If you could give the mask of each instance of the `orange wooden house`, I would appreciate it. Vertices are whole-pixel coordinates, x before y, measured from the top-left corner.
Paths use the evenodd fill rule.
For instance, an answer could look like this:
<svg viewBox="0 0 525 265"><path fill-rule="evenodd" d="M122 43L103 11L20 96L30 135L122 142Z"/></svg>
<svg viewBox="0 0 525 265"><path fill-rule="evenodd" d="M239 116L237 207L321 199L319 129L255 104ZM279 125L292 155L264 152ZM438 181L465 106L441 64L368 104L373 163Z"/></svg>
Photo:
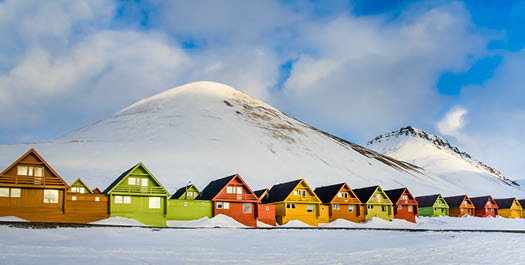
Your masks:
<svg viewBox="0 0 525 265"><path fill-rule="evenodd" d="M475 207L470 199L467 195L458 195L460 196L456 196L446 197L444 198L447 203L449 206L449 216L454 217L461 217L465 215L474 216L475 214Z"/></svg>
<svg viewBox="0 0 525 265"><path fill-rule="evenodd" d="M15 216L33 222L64 222L66 217L64 215L66 206L65 194L69 187L66 183L34 149L31 149L0 173L0 216Z"/></svg>
<svg viewBox="0 0 525 265"><path fill-rule="evenodd" d="M470 198L470 199L475 207L475 216L480 217L486 217L490 216L492 217L496 217L498 213L498 206L495 200L490 196L482 196L480 197L474 197Z"/></svg>
<svg viewBox="0 0 525 265"><path fill-rule="evenodd" d="M262 204L263 198L267 197L269 190L267 187L266 189L262 189L260 190L254 191L254 193L258 198L261 202L260 206L259 204L258 221L274 226L276 225L276 221L275 210L276 206L272 204Z"/></svg>
<svg viewBox="0 0 525 265"><path fill-rule="evenodd" d="M231 217L240 223L248 226L255 227L257 226L257 220L270 223L271 223L272 218L275 225L275 211L272 212L270 207L264 207L260 210L260 201L250 188L238 174L212 181L204 188L196 199L197 200L211 200L213 204L213 216L223 214Z"/></svg>
<svg viewBox="0 0 525 265"><path fill-rule="evenodd" d="M390 199L394 205L394 219L402 219L406 220L410 222L416 222L416 218L418 215L418 203L415 199L415 197L411 194L407 188L401 188L399 189L385 190L385 192Z"/></svg>
<svg viewBox="0 0 525 265"><path fill-rule="evenodd" d="M361 222L365 221L365 214L364 207L347 183L342 183L334 185L319 187L314 190L314 192L325 206L329 209L329 221L331 222L338 219L343 219L355 222Z"/></svg>
<svg viewBox="0 0 525 265"><path fill-rule="evenodd" d="M89 188L79 177L71 186L66 195L66 205L65 212L67 221L75 223L88 223L108 218L109 217L108 206L108 200L107 195L93 192Z"/></svg>

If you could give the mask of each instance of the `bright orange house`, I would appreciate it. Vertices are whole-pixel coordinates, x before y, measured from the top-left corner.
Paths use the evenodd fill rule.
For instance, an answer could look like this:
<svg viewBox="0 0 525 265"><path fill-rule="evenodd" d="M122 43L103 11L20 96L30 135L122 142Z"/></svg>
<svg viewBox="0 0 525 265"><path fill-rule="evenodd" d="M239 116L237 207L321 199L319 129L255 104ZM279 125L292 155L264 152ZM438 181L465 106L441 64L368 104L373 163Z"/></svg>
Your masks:
<svg viewBox="0 0 525 265"><path fill-rule="evenodd" d="M394 219L402 219L406 220L410 222L416 222L416 218L418 215L418 203L412 195L407 188L401 188L399 189L385 190L385 192L390 199L394 205Z"/></svg>
<svg viewBox="0 0 525 265"><path fill-rule="evenodd" d="M365 221L365 215L364 206L361 205L361 202L354 193L347 183L341 183L334 185L319 187L314 190L315 194L319 197L323 205L327 207L329 212L329 222L339 219L343 219L354 222L361 222Z"/></svg>
<svg viewBox="0 0 525 265"><path fill-rule="evenodd" d="M445 200L449 206L449 216L454 217L461 217L465 215L474 216L475 216L475 206L467 195L460 195L458 196L444 197Z"/></svg>

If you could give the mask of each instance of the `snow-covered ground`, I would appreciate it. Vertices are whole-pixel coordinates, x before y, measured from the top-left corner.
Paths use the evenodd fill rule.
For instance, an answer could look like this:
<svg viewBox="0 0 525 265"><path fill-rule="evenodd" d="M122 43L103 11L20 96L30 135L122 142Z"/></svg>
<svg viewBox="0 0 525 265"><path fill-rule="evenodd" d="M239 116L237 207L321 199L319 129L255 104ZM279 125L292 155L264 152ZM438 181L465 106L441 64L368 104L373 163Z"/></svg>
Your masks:
<svg viewBox="0 0 525 265"><path fill-rule="evenodd" d="M233 229L163 229L98 227L93 228L27 229L0 226L0 264L98 264L294 264L486 264L524 264L525 256L524 234L494 233L419 232L332 230L259 230Z"/></svg>

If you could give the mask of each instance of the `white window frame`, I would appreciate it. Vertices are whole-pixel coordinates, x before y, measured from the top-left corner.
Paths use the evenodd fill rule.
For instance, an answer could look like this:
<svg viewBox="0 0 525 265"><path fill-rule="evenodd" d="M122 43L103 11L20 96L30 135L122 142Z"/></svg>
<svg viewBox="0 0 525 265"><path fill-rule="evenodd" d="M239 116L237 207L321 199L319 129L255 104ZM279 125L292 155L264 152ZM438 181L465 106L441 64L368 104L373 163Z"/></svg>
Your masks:
<svg viewBox="0 0 525 265"><path fill-rule="evenodd" d="M128 177L128 185L132 186L137 185L137 179L134 177Z"/></svg>
<svg viewBox="0 0 525 265"><path fill-rule="evenodd" d="M188 202L184 202L183 204L185 208L186 207L188 206Z"/></svg>
<svg viewBox="0 0 525 265"><path fill-rule="evenodd" d="M414 206L410 205L408 207L408 212L413 212L413 207Z"/></svg>
<svg viewBox="0 0 525 265"><path fill-rule="evenodd" d="M84 187L80 187L79 189L79 193L83 193L81 194L85 193L85 188Z"/></svg>
<svg viewBox="0 0 525 265"><path fill-rule="evenodd" d="M342 196L343 198L342 192L339 192L337 196L341 198Z"/></svg>
<svg viewBox="0 0 525 265"><path fill-rule="evenodd" d="M142 178L141 181L141 186L144 187L148 187L149 183L148 178Z"/></svg>
<svg viewBox="0 0 525 265"><path fill-rule="evenodd" d="M306 207L306 211L309 212L314 212L314 205L312 204L307 204ZM311 206L311 210L309 209Z"/></svg>
<svg viewBox="0 0 525 265"><path fill-rule="evenodd" d="M18 166L17 171L17 175L22 176L27 176L28 174L28 167L26 166Z"/></svg>
<svg viewBox="0 0 525 265"><path fill-rule="evenodd" d="M270 207L269 206L265 206L265 210L268 211L270 210Z"/></svg>
<svg viewBox="0 0 525 265"><path fill-rule="evenodd" d="M34 176L37 177L43 177L44 175L44 168L42 167L34 167ZM38 171L41 174L37 174Z"/></svg>
<svg viewBox="0 0 525 265"><path fill-rule="evenodd" d="M340 210L340 204L333 204L332 207L333 210Z"/></svg>
<svg viewBox="0 0 525 265"><path fill-rule="evenodd" d="M216 204L216 208L219 209L223 209L224 205L223 207L223 202L217 202Z"/></svg>
<svg viewBox="0 0 525 265"><path fill-rule="evenodd" d="M149 197L149 208L152 209L160 209L161 207L161 197Z"/></svg>
<svg viewBox="0 0 525 265"><path fill-rule="evenodd" d="M298 190L294 190L294 195L297 195L295 196L299 195L299 191Z"/></svg>
<svg viewBox="0 0 525 265"><path fill-rule="evenodd" d="M384 205L382 205L382 209L381 207L382 212L387 212L387 207Z"/></svg>
<svg viewBox="0 0 525 265"><path fill-rule="evenodd" d="M227 193L230 194L234 193L233 190L234 187L230 186L227 186Z"/></svg>
<svg viewBox="0 0 525 265"><path fill-rule="evenodd" d="M236 193L240 195L244 192L242 192L242 187L238 186L237 188L236 186Z"/></svg>
<svg viewBox="0 0 525 265"><path fill-rule="evenodd" d="M21 196L21 189L19 188L10 188L10 197L15 198L20 198Z"/></svg>
<svg viewBox="0 0 525 265"><path fill-rule="evenodd" d="M403 206L402 205L398 205L397 209L400 210L404 209L403 208Z"/></svg>
<svg viewBox="0 0 525 265"><path fill-rule="evenodd" d="M75 201L77 200L77 197L76 196L72 196L72 200Z"/></svg>
<svg viewBox="0 0 525 265"><path fill-rule="evenodd" d="M121 196L114 196L114 203L117 204L122 204L123 202L123 197Z"/></svg>
<svg viewBox="0 0 525 265"><path fill-rule="evenodd" d="M10 188L6 188L2 187L1 189L0 187L0 197L10 197Z"/></svg>
<svg viewBox="0 0 525 265"><path fill-rule="evenodd" d="M131 196L123 196L123 204L131 204L132 199Z"/></svg>
<svg viewBox="0 0 525 265"><path fill-rule="evenodd" d="M253 211L253 207L252 203L243 203L243 213L252 213Z"/></svg>
<svg viewBox="0 0 525 265"><path fill-rule="evenodd" d="M370 204L368 204L367 207L367 209L374 209L374 205Z"/></svg>
<svg viewBox="0 0 525 265"><path fill-rule="evenodd" d="M43 198L43 202L47 204L59 204L60 194L59 190L49 189L44 189ZM52 196L52 197L50 196L51 194Z"/></svg>
<svg viewBox="0 0 525 265"><path fill-rule="evenodd" d="M96 202L99 202L100 201L100 197L96 196L95 199Z"/></svg>
<svg viewBox="0 0 525 265"><path fill-rule="evenodd" d="M355 206L353 205L348 205L348 208L349 212L354 212L355 210Z"/></svg>

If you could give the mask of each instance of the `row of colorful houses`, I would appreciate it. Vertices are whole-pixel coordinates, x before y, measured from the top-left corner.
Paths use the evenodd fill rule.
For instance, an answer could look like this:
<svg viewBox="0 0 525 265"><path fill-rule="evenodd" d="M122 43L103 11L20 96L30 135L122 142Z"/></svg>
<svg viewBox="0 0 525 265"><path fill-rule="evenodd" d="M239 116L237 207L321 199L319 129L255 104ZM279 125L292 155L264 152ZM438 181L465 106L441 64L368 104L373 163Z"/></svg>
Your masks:
<svg viewBox="0 0 525 265"><path fill-rule="evenodd" d="M134 219L150 226L166 226L168 221L192 220L224 214L245 225L255 227L261 222L270 225L285 224L295 219L314 226L340 219L361 222L377 217L387 220L400 219L415 222L417 216L451 216L458 217L466 215L483 217L499 215L510 218L525 218L522 207L525 201L514 198L494 199L490 196L469 198L467 195L444 197L439 194L418 197L414 197L407 188L383 190L380 185L356 189L351 189L347 182L313 189L302 179L274 185L271 188L253 191L238 174L211 181L201 192L196 186L191 184L177 190L174 194L170 194L143 164L139 163L122 173L102 192L97 188L92 190L79 178L69 186L35 150L31 149L8 167L0 175L0 216L15 216L33 222L89 223L111 217L124 217Z"/></svg>

